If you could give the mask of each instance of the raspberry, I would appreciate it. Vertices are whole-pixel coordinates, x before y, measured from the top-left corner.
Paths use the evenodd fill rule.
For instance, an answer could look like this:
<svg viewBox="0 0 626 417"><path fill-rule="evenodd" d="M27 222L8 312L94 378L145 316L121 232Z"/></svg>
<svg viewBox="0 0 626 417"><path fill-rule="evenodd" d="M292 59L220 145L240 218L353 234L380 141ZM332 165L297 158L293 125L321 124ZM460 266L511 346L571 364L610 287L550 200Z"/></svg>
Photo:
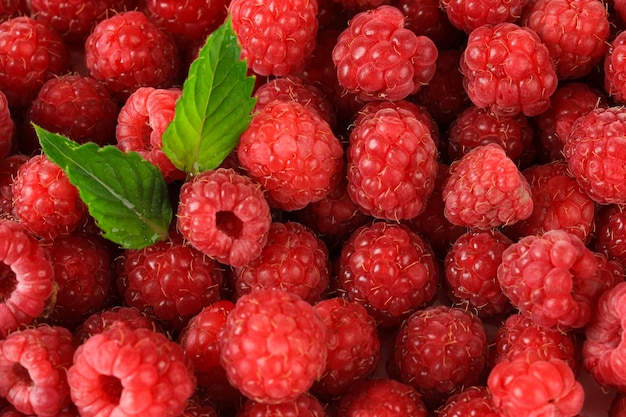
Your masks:
<svg viewBox="0 0 626 417"><path fill-rule="evenodd" d="M1 159L0 160L0 218L10 217L13 212L13 199L12 184L20 166L29 160L30 156L19 154L14 154Z"/></svg>
<svg viewBox="0 0 626 417"><path fill-rule="evenodd" d="M533 204L533 211L529 217L506 228L505 233L516 240L522 237L530 235L539 235L549 230L560 229L575 235L585 242L589 241L594 228L595 216L595 205L570 174L566 162L558 161L553 163L536 165L525 169L522 173L530 185Z"/></svg>
<svg viewBox="0 0 626 417"><path fill-rule="evenodd" d="M4 0L0 2L0 20L3 21L21 15L27 15L29 12L29 7L26 3L26 0Z"/></svg>
<svg viewBox="0 0 626 417"><path fill-rule="evenodd" d="M277 404L267 404L250 400L246 401L237 413L237 417L326 417L327 415L322 404L312 394L304 393L293 400Z"/></svg>
<svg viewBox="0 0 626 417"><path fill-rule="evenodd" d="M458 417L462 416L483 417L500 417L495 408L491 398L491 394L487 388L483 386L470 386L450 396L443 406L437 412L437 417Z"/></svg>
<svg viewBox="0 0 626 417"><path fill-rule="evenodd" d="M344 165L342 145L329 126L314 110L294 101L275 101L266 105L261 111L254 116L248 128L242 133L238 146L238 157L241 164L251 177L261 184L267 193L269 203L274 207L289 211L301 209L311 202L318 201L331 191L338 182Z"/></svg>
<svg viewBox="0 0 626 417"><path fill-rule="evenodd" d="M582 386L575 378L573 371L564 361L557 359L528 361L523 358L507 361L498 364L491 370L488 380L488 387L492 395L494 405L499 414L503 416L529 417L539 415L556 415L566 417L575 417L582 410L584 399L584 390Z"/></svg>
<svg viewBox="0 0 626 417"><path fill-rule="evenodd" d="M195 395L189 399L185 408L183 412L179 417L219 417L216 410L212 405L203 403L199 398Z"/></svg>
<svg viewBox="0 0 626 417"><path fill-rule="evenodd" d="M363 382L357 385L347 394L340 401L338 415L345 417L390 417L398 415L409 417L426 417L428 414L425 406L418 393L410 386L391 379L372 379Z"/></svg>
<svg viewBox="0 0 626 417"><path fill-rule="evenodd" d="M332 58L337 68L337 77L340 85L364 101L383 99L394 101L403 99L419 90L420 86L429 82L435 73L437 54L437 48L431 39L423 35L419 36L404 27L404 16L398 8L386 4L377 8L360 12L350 20L346 29L340 34L332 53Z"/></svg>
<svg viewBox="0 0 626 417"><path fill-rule="evenodd" d="M262 192L254 182L230 169L219 169L212 171L205 171L184 184L181 189L177 217L178 231L194 246L219 262L237 267L245 265L251 260L259 256L266 242L272 219L269 206Z"/></svg>
<svg viewBox="0 0 626 417"><path fill-rule="evenodd" d="M174 166L162 149L162 135L174 117L176 103L182 95L182 90L178 88L164 89L157 89L150 87L140 87L131 93L117 116L117 122L115 134L118 148L125 152L135 151L157 167L161 172L166 182L185 179L185 173Z"/></svg>
<svg viewBox="0 0 626 417"><path fill-rule="evenodd" d="M77 188L70 183L69 179L63 170L44 155L40 154L32 157L19 167L17 175L12 185L12 191L14 198L14 212L19 221L32 232L45 239L53 239L59 235L69 234L85 221L87 214L87 208L80 198Z"/></svg>
<svg viewBox="0 0 626 417"><path fill-rule="evenodd" d="M124 100L135 90L140 87L168 88L178 70L179 63L178 50L172 38L148 19L145 14L136 10L118 13L106 18L98 23L85 41L85 65L90 75L96 79L104 83L111 93L119 99Z"/></svg>
<svg viewBox="0 0 626 417"><path fill-rule="evenodd" d="M22 225L11 220L0 220L0 260L2 268L2 285L0 295L0 337L4 338L8 333L30 323L44 311L48 298L52 295L53 287L53 268L38 240L27 231Z"/></svg>
<svg viewBox="0 0 626 417"><path fill-rule="evenodd" d="M533 203L530 186L515 164L506 154L504 150L499 144L491 143L478 146L468 152L460 159L452 163L449 176L442 193L445 205L443 213L452 224L484 230L499 226L512 224L529 217L533 209Z"/></svg>
<svg viewBox="0 0 626 417"><path fill-rule="evenodd" d="M116 306L93 314L90 316L76 329L75 334L77 340L82 343L91 337L97 334L102 333L116 326L125 326L132 329L143 328L150 330L155 330L155 323L139 310L133 307Z"/></svg>
<svg viewBox="0 0 626 417"><path fill-rule="evenodd" d="M485 25L470 32L460 63L460 68L464 76L464 85L471 100L477 107L489 107L495 112L502 115L522 113L528 116L535 116L546 110L550 103L550 98L556 89L558 81L554 64L547 49L535 32L528 28L505 22L494 25Z"/></svg>
<svg viewBox="0 0 626 417"><path fill-rule="evenodd" d="M522 14L522 10L530 0L516 0L512 1L504 0L495 1L473 0L440 0L440 5L445 12L452 25L468 34L477 28L483 25L494 25L505 22L512 23L518 21Z"/></svg>
<svg viewBox="0 0 626 417"><path fill-rule="evenodd" d="M374 372L381 358L381 341L377 332L376 323L374 319L360 303L350 301L342 297L336 297L319 301L314 306L322 321L328 328L329 337L327 342L328 352L327 362L325 370L321 377L313 384L312 391L319 395L336 396L343 395L350 391L355 383L364 380Z"/></svg>
<svg viewBox="0 0 626 417"><path fill-rule="evenodd" d="M432 306L415 312L402 324L396 337L389 367L397 374L400 381L412 386L421 394L423 400L427 406L434 408L440 405L452 394L458 391L464 386L474 385L479 382L488 360L488 344L486 332L481 320L471 313L461 309L444 306Z"/></svg>
<svg viewBox="0 0 626 417"><path fill-rule="evenodd" d="M47 26L27 16L18 16L0 23L0 89L5 95L11 108L26 108L46 81L56 75L61 75L69 66L69 56L65 45L59 34Z"/></svg>
<svg viewBox="0 0 626 417"><path fill-rule="evenodd" d="M304 67L307 59L315 48L319 22L317 18L318 8L318 1L284 0L261 1L257 0L231 0L228 8L234 30L242 47L242 58L246 59L249 68L255 73L262 76L274 75L279 76L299 73Z"/></svg>
<svg viewBox="0 0 626 417"><path fill-rule="evenodd" d="M623 62L626 51L626 33L620 31L611 42L605 55L603 66L604 68L604 89L609 95L612 98L619 103L626 103L626 84L624 74L626 67Z"/></svg>
<svg viewBox="0 0 626 417"><path fill-rule="evenodd" d="M295 400L309 389L322 374L326 363L327 353L327 328L321 320L312 305L300 299L297 295L277 289L259 289L239 298L229 315L220 337L221 359L231 383L241 391L245 396L258 402L273 404Z"/></svg>
<svg viewBox="0 0 626 417"><path fill-rule="evenodd" d="M605 257L588 249L580 238L563 230L551 230L540 236L527 236L509 246L503 253L502 262L498 268L497 275L503 292L522 313L544 327L565 331L570 328L580 328L585 326L591 318L593 307L603 291L613 285L614 278Z"/></svg>
<svg viewBox="0 0 626 417"><path fill-rule="evenodd" d="M624 417L626 414L626 394L620 394L616 395L611 402L608 417Z"/></svg>
<svg viewBox="0 0 626 417"><path fill-rule="evenodd" d="M82 417L123 415L128 416L174 416L182 413L195 388L192 365L179 345L169 340L165 335L143 328L132 329L124 326L119 326L105 332L94 335L77 348L74 357L74 361L67 374L71 398Z"/></svg>
<svg viewBox="0 0 626 417"><path fill-rule="evenodd" d="M431 247L405 225L380 221L369 225L365 225L356 230L345 243L336 265L337 274L341 287L350 300L363 304L381 326L395 326L420 307L432 301L435 296L439 279L439 271Z"/></svg>
<svg viewBox="0 0 626 417"><path fill-rule="evenodd" d="M547 48L556 66L556 73L560 80L571 79L578 79L590 73L596 64L600 63L606 53L610 32L610 27L606 5L600 0L538 0L529 2L523 13L521 24L534 30Z"/></svg>
<svg viewBox="0 0 626 417"><path fill-rule="evenodd" d="M577 119L566 139L563 152L572 174L591 199L601 204L626 203L626 184L624 180L626 176L626 142L622 139L626 131L626 110L620 106L606 108L598 108Z"/></svg>
<svg viewBox="0 0 626 417"><path fill-rule="evenodd" d="M596 218L595 227L595 239L593 245L595 250L604 254L607 258L617 260L626 266L626 219L623 206L618 205L609 205L603 207L599 212Z"/></svg>
<svg viewBox="0 0 626 417"><path fill-rule="evenodd" d="M409 108L403 104L375 106L358 118L350 134L347 155L347 168L348 192L351 199L358 204L363 212L377 218L392 220L410 219L420 214L425 208L426 201L433 191L437 172L437 151L430 124L416 116L417 107Z"/></svg>
<svg viewBox="0 0 626 417"><path fill-rule="evenodd" d="M139 250L128 249L117 259L118 267L117 286L127 305L136 307L150 316L179 330L186 325L189 319L197 314L204 307L220 299L220 291L223 278L220 266L217 262L186 243L180 235L172 232L169 239Z"/></svg>
<svg viewBox="0 0 626 417"><path fill-rule="evenodd" d="M289 222L273 222L269 230L267 242L259 256L243 266L235 269L234 274L234 284L237 295L241 296L255 289L264 288L277 288L294 293L304 300L312 304L318 301L328 286L331 266L327 247L311 230L299 223L291 221Z"/></svg>
<svg viewBox="0 0 626 417"><path fill-rule="evenodd" d="M468 231L459 237L449 251L445 259L445 280L447 285L449 297L454 303L469 309L482 317L490 317L509 312L511 308L508 298L503 294L497 279L497 269L501 262L504 250L512 244L511 240L498 230L493 229L488 231Z"/></svg>
<svg viewBox="0 0 626 417"><path fill-rule="evenodd" d="M5 339L0 341L0 397L6 398L17 410L25 414L33 414L43 417L56 417L59 411L70 404L69 388L66 377L67 368L71 365L75 349L72 334L64 327L41 325L10 333Z"/></svg>
<svg viewBox="0 0 626 417"><path fill-rule="evenodd" d="M417 35L423 35L429 37L439 49L456 49L463 41L464 33L453 26L450 22L445 12L441 9L439 0L421 0L417 2L410 0L393 0L391 3L403 12L405 16L405 26ZM457 71L458 69L458 59L457 61Z"/></svg>
<svg viewBox="0 0 626 417"><path fill-rule="evenodd" d="M0 159L4 159L11 151L14 143L15 123L12 118L11 112L6 95L0 90Z"/></svg>

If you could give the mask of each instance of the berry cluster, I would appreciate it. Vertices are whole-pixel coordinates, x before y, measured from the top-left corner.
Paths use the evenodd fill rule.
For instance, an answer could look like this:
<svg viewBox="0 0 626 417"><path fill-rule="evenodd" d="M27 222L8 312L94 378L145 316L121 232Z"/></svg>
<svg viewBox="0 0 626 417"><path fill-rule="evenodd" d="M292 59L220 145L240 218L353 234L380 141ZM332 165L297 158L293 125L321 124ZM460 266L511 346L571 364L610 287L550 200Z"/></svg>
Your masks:
<svg viewBox="0 0 626 417"><path fill-rule="evenodd" d="M626 2L619 0L206 0L8 0L0 2L0 416L77 417L143 416L168 417L413 417L492 416L497 417L626 415L626 309ZM173 216L160 239L144 247L128 247L112 240L72 172L54 161L40 141L39 128L71 139L80 149L113 149L121 155L138 155L163 183ZM228 64L190 75L199 61L228 59L234 53L251 89L251 113L231 149L211 148L214 167L202 169L198 150L190 170L174 158L167 130L182 118L190 125L212 112L229 122L229 100L203 101L194 115L179 111L189 87L202 97L212 95L197 78L212 77L212 88L230 88L228 99L240 93ZM208 57L200 51L225 24L233 31L227 47ZM147 206L158 205L156 186L140 196ZM231 127L203 126L225 136ZM141 212L131 201L120 196L126 209Z"/></svg>

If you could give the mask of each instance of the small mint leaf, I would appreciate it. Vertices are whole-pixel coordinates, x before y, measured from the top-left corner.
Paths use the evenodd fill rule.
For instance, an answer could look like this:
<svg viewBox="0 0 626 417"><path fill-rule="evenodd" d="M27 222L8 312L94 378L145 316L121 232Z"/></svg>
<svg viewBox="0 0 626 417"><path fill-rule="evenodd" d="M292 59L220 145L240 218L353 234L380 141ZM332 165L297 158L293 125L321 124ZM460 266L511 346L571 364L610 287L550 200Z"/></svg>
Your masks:
<svg viewBox="0 0 626 417"><path fill-rule="evenodd" d="M173 214L166 184L160 171L152 164L135 152L125 153L112 145L100 147L94 143L79 144L63 136L34 125L41 147L48 158L62 168L73 185L77 187L80 196L98 225L102 229L104 237L118 244L125 249L140 249L166 239Z"/></svg>
<svg viewBox="0 0 626 417"><path fill-rule="evenodd" d="M254 77L248 76L246 62L241 60L241 49L230 18L211 34L190 67L188 77L183 85L182 95L177 104L174 118L162 135L163 151L177 168L187 173L196 174L203 171L216 168L235 147L242 132L248 127L256 100L252 95L254 84Z"/></svg>

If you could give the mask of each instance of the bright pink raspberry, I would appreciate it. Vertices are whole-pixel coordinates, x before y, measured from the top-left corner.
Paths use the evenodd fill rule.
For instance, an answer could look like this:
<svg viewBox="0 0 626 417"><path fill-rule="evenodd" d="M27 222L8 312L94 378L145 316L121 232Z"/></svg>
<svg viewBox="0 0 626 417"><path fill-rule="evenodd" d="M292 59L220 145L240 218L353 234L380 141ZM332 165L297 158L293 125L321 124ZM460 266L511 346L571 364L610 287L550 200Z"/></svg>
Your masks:
<svg viewBox="0 0 626 417"><path fill-rule="evenodd" d="M468 152L460 159L452 163L449 176L442 193L445 205L444 214L451 223L462 226L484 230L503 225L509 225L529 217L533 209L533 203L530 186L514 162L506 155L505 151L499 144L490 143L478 146Z"/></svg>
<svg viewBox="0 0 626 417"><path fill-rule="evenodd" d="M294 400L307 391L322 374L326 365L327 351L327 329L311 304L307 303L294 294L277 289L258 289L238 299L234 309L230 312L225 326L220 335L221 361L225 368L230 382L247 397L261 403L274 404Z"/></svg>
<svg viewBox="0 0 626 417"><path fill-rule="evenodd" d="M571 172L588 195L599 204L626 203L626 150L626 110L622 105L608 108L597 108L580 117L573 125L572 129L566 138L563 152Z"/></svg>
<svg viewBox="0 0 626 417"><path fill-rule="evenodd" d="M15 123L12 117L11 111L9 107L9 103L5 94L0 89L0 159L4 159L11 151L14 144Z"/></svg>
<svg viewBox="0 0 626 417"><path fill-rule="evenodd" d="M499 415L526 417L541 415L549 415L567 417L575 417L582 409L585 396L583 386L575 378L574 373L567 363L558 359L529 361L523 358L499 363L491 370L488 379L488 387L492 395L493 402Z"/></svg>
<svg viewBox="0 0 626 417"><path fill-rule="evenodd" d="M76 349L72 366L68 370L68 381L72 400L82 417L137 416L174 416L182 413L195 388L195 380L191 363L179 345L167 338L164 334L143 328L132 329L125 326L118 326L102 333L97 334L88 339Z"/></svg>
<svg viewBox="0 0 626 417"><path fill-rule="evenodd" d="M557 87L558 81L554 64L547 49L535 32L528 28L519 26L513 23L500 23L495 25L484 25L474 30L470 34L460 62L460 68L464 75L464 85L471 100L477 107L489 107L498 114L516 114L521 112L527 116L537 116L549 107L551 97Z"/></svg>
<svg viewBox="0 0 626 417"><path fill-rule="evenodd" d="M237 412L237 417L328 417L323 405L316 397L308 393L304 393L293 400L275 404L268 404L248 399Z"/></svg>
<svg viewBox="0 0 626 417"><path fill-rule="evenodd" d="M337 261L336 268L341 290L345 293L350 300L363 304L381 326L395 326L419 308L433 300L439 280L439 270L432 250L428 244L406 226L401 224L379 221L372 224L362 226L353 233L343 246L340 257Z"/></svg>
<svg viewBox="0 0 626 417"><path fill-rule="evenodd" d="M440 0L440 5L445 12L452 25L468 34L478 27L488 24L493 25L506 22L513 23L517 21L521 16L524 8L530 0L516 0L512 1L506 0L491 1L483 0Z"/></svg>
<svg viewBox="0 0 626 417"><path fill-rule="evenodd" d="M168 88L178 70L179 63L178 50L172 38L163 30L150 21L145 14L137 10L132 10L114 14L99 22L87 38L85 42L85 65L90 75L102 82L117 98L124 100L139 87Z"/></svg>
<svg viewBox="0 0 626 417"><path fill-rule="evenodd" d="M608 12L604 2L597 0L539 0L530 2L523 12L521 24L535 31L543 43L548 49L556 67L556 73L560 80L573 79L578 79L590 73L597 64L601 62L607 50L609 37L611 33Z"/></svg>
<svg viewBox="0 0 626 417"><path fill-rule="evenodd" d="M356 94L364 101L383 99L394 101L403 99L419 90L420 86L429 82L435 72L438 49L431 39L423 35L419 36L404 27L404 16L398 8L388 5L384 5L377 8L360 12L349 21L348 26L340 35L333 50L332 58L337 68L337 77L340 84L349 92Z"/></svg>
<svg viewBox="0 0 626 417"><path fill-rule="evenodd" d="M450 396L445 403L437 412L437 417L460 417L464 416L481 417L500 417L496 410L492 400L491 395L487 387L480 385L466 387L460 391Z"/></svg>
<svg viewBox="0 0 626 417"><path fill-rule="evenodd" d="M354 386L352 390L341 398L338 410L338 415L345 417L391 417L397 415L401 415L407 417L425 417L428 415L427 410L418 392L408 385L392 379L386 379L377 378L364 381Z"/></svg>
<svg viewBox="0 0 626 417"><path fill-rule="evenodd" d="M268 202L273 206L288 211L301 209L311 202L318 201L331 191L338 182L344 165L342 145L331 129L328 123L315 111L295 101L275 101L268 104L254 116L248 128L242 133L238 146L238 157L242 166L254 180L260 183L267 193Z"/></svg>
<svg viewBox="0 0 626 417"><path fill-rule="evenodd" d="M523 238L509 246L503 253L502 262L498 268L497 275L503 292L520 311L540 325L565 331L570 328L580 328L585 326L591 318L594 306L602 292L614 285L614 278L605 257L588 249L580 238L563 230L549 230L540 236L531 235Z"/></svg>
<svg viewBox="0 0 626 417"><path fill-rule="evenodd" d="M177 226L182 236L198 249L219 262L237 267L242 266L259 256L266 242L272 220L268 203L258 185L249 178L229 169L218 169L203 172L184 184L181 189L177 214Z"/></svg>
<svg viewBox="0 0 626 417"><path fill-rule="evenodd" d="M67 370L72 365L75 348L75 342L70 331L63 327L40 325L9 333L6 338L0 341L0 396L7 399L17 410L25 414L43 417L56 417L58 412L70 404L70 391L66 376Z"/></svg>
<svg viewBox="0 0 626 417"><path fill-rule="evenodd" d="M316 0L273 0L269 1L249 0L231 0L228 8L234 30L242 47L242 58L246 59L249 68L255 73L262 76L283 76L289 74L296 74L302 70L315 47L319 23L317 18L318 4Z"/></svg>

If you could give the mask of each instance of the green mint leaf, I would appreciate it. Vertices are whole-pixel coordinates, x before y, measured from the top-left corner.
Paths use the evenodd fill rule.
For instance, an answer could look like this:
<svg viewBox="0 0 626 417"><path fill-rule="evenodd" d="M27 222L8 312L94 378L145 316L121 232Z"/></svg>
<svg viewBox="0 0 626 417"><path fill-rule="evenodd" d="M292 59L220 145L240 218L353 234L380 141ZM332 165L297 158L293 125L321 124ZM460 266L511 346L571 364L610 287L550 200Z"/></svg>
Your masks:
<svg viewBox="0 0 626 417"><path fill-rule="evenodd" d="M247 64L240 59L241 49L229 17L226 22L212 33L200 51L197 59L191 64L187 79L183 85L182 95L177 104L174 118L162 135L163 151L177 168L187 173L196 174L203 171L216 168L235 147L242 132L248 127L256 100L252 95L255 77L247 76Z"/></svg>
<svg viewBox="0 0 626 417"><path fill-rule="evenodd" d="M111 145L100 147L94 143L79 144L63 136L34 125L41 146L46 156L63 169L72 184L77 187L81 198L103 232L103 236L126 249L140 249L151 245L167 238L169 227L173 214L166 184L160 171L152 164L135 152L125 153Z"/></svg>

